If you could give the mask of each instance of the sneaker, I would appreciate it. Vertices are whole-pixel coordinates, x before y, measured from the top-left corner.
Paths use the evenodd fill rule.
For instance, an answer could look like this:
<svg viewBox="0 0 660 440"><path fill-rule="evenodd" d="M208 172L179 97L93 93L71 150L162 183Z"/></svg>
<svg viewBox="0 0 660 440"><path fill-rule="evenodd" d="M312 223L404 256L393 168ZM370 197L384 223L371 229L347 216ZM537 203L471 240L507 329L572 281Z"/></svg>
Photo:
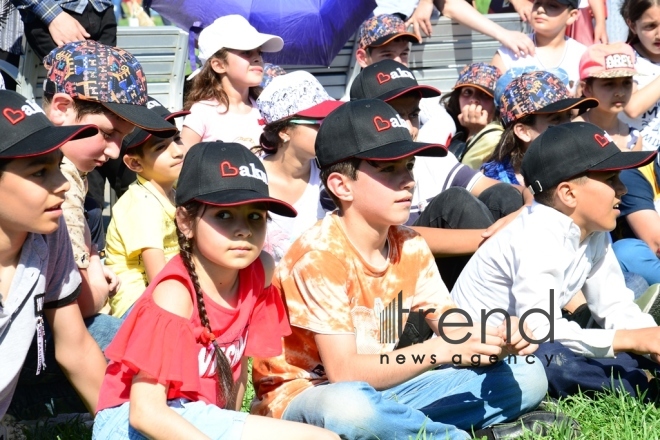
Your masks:
<svg viewBox="0 0 660 440"><path fill-rule="evenodd" d="M26 437L24 433L24 425L18 422L11 416L5 415L0 422L0 440L26 440Z"/></svg>
<svg viewBox="0 0 660 440"><path fill-rule="evenodd" d="M578 438L581 432L578 422L572 418L559 412L547 411L533 411L521 416L512 422L498 424L474 432L473 438L480 439L485 437L489 440L511 439L522 438L527 433L532 433L542 436L547 436L552 434L552 427L560 428L564 439L574 439Z"/></svg>

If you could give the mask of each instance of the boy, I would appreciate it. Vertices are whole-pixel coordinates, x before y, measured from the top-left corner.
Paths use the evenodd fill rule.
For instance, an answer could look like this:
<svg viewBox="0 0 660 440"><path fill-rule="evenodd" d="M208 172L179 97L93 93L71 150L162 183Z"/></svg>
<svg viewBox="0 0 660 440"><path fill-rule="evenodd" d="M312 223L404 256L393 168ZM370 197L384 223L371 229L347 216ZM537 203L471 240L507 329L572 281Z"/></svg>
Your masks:
<svg viewBox="0 0 660 440"><path fill-rule="evenodd" d="M660 358L660 330L650 315L643 313L633 301L633 294L625 285L623 276L612 250L608 233L615 227L620 200L627 190L619 178L619 171L644 165L653 160L654 152L623 152L610 140L602 129L584 122L574 122L550 127L531 144L522 162L522 174L536 201L517 218L480 248L466 266L452 291L452 298L473 318L485 319L482 311L500 309L527 322L535 337L534 342L551 341L541 345L537 353L546 369L551 397L564 397L580 390L588 393L619 385L635 396L648 390L647 398L657 398L657 389L652 389L644 369L657 370L657 364L643 357L627 353L648 354L656 361ZM562 318L561 310L581 289L592 315L600 329L583 329L576 323ZM488 323L495 325L503 319L501 313L488 314Z"/></svg>
<svg viewBox="0 0 660 440"><path fill-rule="evenodd" d="M424 237L435 256L440 257L437 262L444 283L451 288L462 269L484 239L484 233L497 219L517 211L523 206L522 187L518 190L510 185L498 182L460 163L452 153L448 152L445 158L420 157L416 159L414 176L415 184L410 215L407 225L416 225L413 229ZM392 60L382 60L363 69L354 80L350 91L351 99L373 98L383 100L392 106L407 123L412 136L415 141L419 130L419 103L422 98L438 97L441 93L436 88L418 84L412 72L405 66Z"/></svg>
<svg viewBox="0 0 660 440"><path fill-rule="evenodd" d="M97 128L89 126L54 127L35 103L12 91L0 91L0 167L0 232L3 238L0 248L1 267L0 272L0 376L0 420L5 415L15 392L20 372L35 335L40 359L33 364L38 375L57 367L45 361L44 315L52 331L57 361L81 397L90 413L94 414L97 400L106 365L105 360L99 348L86 329L76 300L80 292L80 276L74 261L66 227L62 219L62 206L69 184L59 169L62 153L58 150L62 144L72 139L88 138L96 134ZM47 385L55 397L59 384L52 384Z"/></svg>
<svg viewBox="0 0 660 440"><path fill-rule="evenodd" d="M562 79L574 94L577 90L579 82L579 62L587 47L565 35L566 27L575 22L578 16L578 0L534 0L532 8L532 18L530 24L534 32L530 36L536 48L535 55L519 56L503 45L492 59L491 64L499 68L501 72L506 72L513 68L516 75L533 70L549 71Z"/></svg>
<svg viewBox="0 0 660 440"><path fill-rule="evenodd" d="M253 370L257 397L251 410L256 413L323 426L349 439L386 439L415 437L422 426L438 438L469 439L465 431L515 417L539 404L546 386L540 365L497 365L482 369L446 367L430 371L453 360L469 366L468 356L475 360L503 354L502 328L487 328L483 344L477 327L456 346L438 337L413 346L394 350L404 319L393 315L422 309L432 330L456 339L465 332L439 330L438 316L454 306L440 278L427 245L417 234L401 225L408 219L414 183L411 173L415 155L445 156L445 146L413 142L405 122L388 104L378 100L358 100L343 105L326 117L318 132L315 148L322 180L339 209L315 225L294 242L277 269L272 283L285 296L293 334L284 339L283 355L270 359L255 359ZM528 345L514 333L506 350L528 355L537 347Z"/></svg>
<svg viewBox="0 0 660 440"><path fill-rule="evenodd" d="M99 129L97 135L83 140L70 141L60 147L63 154L61 169L70 184L62 208L75 260L82 278L80 295L78 299L87 328L102 350L109 344L121 323L118 319L98 313L105 304L109 295L118 287L116 275L102 265L97 250L91 243L90 232L85 213L86 174L112 157L118 157L122 140L135 126L167 136L177 133L175 127L147 108L146 78L139 63L132 55L122 50L88 40L68 44L54 50L43 60L48 73L44 82L43 110L54 125L65 126L83 123L96 125ZM19 382L22 407L34 407L44 412L48 394L41 392L44 386L31 368L32 362L27 361ZM12 413L20 409L18 404L13 404ZM52 350L47 350L46 357L52 357ZM36 354L32 349L29 359ZM46 329L47 337L51 333Z"/></svg>
<svg viewBox="0 0 660 440"><path fill-rule="evenodd" d="M50 120L56 125L69 125L75 123L90 123L99 126L99 135L84 142L69 142L61 148L64 155L62 170L71 184L64 207L64 215L71 238L75 257L83 279L83 290L81 294L81 308L85 317L92 316L102 308L108 297L116 288L116 276L106 269L105 273L96 249L91 244L89 227L85 218L86 174L110 159L118 157L123 138L134 130L135 126L166 137L175 135L176 128L145 106L148 100L146 78L139 62L130 53L90 40L71 43L52 51L43 61L48 72L44 84L44 108Z"/></svg>
<svg viewBox="0 0 660 440"><path fill-rule="evenodd" d="M136 300L144 291L149 282L157 275L171 257L179 253L179 248L175 220L174 190L173 186L178 178L183 160L184 152L178 133L174 136L166 138L156 137L141 129L137 129L125 138L123 148L126 152L122 160L130 172L137 174L137 181L131 184L126 192L113 207L113 215L108 228L105 264L115 272L122 283L118 291L109 301L111 315L123 318ZM188 111L171 113L155 99L150 99L147 105L150 109L173 124L176 117L187 115Z"/></svg>

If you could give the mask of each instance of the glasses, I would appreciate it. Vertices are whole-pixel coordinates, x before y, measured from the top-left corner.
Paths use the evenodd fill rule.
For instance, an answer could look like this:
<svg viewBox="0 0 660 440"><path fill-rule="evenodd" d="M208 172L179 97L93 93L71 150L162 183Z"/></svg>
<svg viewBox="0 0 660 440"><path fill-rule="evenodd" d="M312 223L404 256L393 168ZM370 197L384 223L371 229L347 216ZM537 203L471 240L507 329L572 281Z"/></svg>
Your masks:
<svg viewBox="0 0 660 440"><path fill-rule="evenodd" d="M300 125L321 125L323 121L322 119L292 119L291 118L290 123Z"/></svg>

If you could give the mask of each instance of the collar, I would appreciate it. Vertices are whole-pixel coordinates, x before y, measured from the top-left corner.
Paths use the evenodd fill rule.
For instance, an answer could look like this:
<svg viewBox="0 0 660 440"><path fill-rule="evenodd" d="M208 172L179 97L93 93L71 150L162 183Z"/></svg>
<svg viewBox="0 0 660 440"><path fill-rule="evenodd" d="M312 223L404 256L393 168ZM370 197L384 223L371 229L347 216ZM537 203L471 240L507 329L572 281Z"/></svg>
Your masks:
<svg viewBox="0 0 660 440"><path fill-rule="evenodd" d="M174 219L176 211L175 205L156 189L151 182L137 174L136 175L136 184L143 188L151 194L156 198L163 208L165 212L170 218Z"/></svg>
<svg viewBox="0 0 660 440"><path fill-rule="evenodd" d="M534 221L539 221L548 224L552 224L557 230L561 230L565 238L573 242L576 248L579 246L580 242L581 230L570 217L555 209L533 201L529 211L530 215L534 215L538 218ZM590 237L588 236L585 241Z"/></svg>

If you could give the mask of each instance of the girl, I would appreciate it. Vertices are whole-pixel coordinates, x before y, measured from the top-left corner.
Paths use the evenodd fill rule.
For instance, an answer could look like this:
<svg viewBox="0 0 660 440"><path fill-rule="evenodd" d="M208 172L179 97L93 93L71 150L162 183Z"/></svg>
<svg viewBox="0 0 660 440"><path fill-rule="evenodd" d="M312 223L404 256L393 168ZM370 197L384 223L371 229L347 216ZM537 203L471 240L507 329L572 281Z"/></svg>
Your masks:
<svg viewBox="0 0 660 440"><path fill-rule="evenodd" d="M299 235L325 216L325 211L320 199L322 186L318 168L314 160L315 154L314 145L317 132L322 121L330 112L340 106L342 102L333 100L314 76L306 71L298 71L273 78L257 100L257 104L266 124L261 139L261 146L255 150L261 157L269 178L269 189L274 196L291 204L300 214L294 218L272 214L268 224L265 248L278 263L291 244ZM334 204L330 203L328 210L334 209Z"/></svg>
<svg viewBox="0 0 660 440"><path fill-rule="evenodd" d="M219 18L199 34L199 57L204 65L188 77L193 78L190 91L186 98L184 107L192 112L184 121L181 137L183 142L188 148L201 141L210 141L239 142L250 148L258 144L262 128L259 124L260 116L255 104L263 76L263 67L262 52L277 52L283 48L283 40L278 36L258 33L241 15L230 15Z"/></svg>
<svg viewBox="0 0 660 440"><path fill-rule="evenodd" d="M660 46L656 43L660 38L660 0L626 0L621 7L621 13L629 28L627 43L632 46L636 53L635 69L637 73L634 78L632 95L629 101L620 117L623 122L640 131L643 139L643 150L651 151L656 150L660 147L660 116L657 109L660 105Z"/></svg>
<svg viewBox="0 0 660 440"><path fill-rule="evenodd" d="M268 254L261 252L266 230L267 209L282 216L296 216L296 211L290 205L269 196L265 170L256 157L240 144L212 142L195 145L187 154L181 172L175 200L180 254L170 260L137 302L105 353L110 361L102 387L94 429L94 439L186 438L241 439L264 438L289 439L339 439L336 435L315 427L248 415L234 410L240 407L247 378L247 356L274 356L281 352L282 336L291 333L279 294L269 286L274 264Z"/></svg>
<svg viewBox="0 0 660 440"><path fill-rule="evenodd" d="M512 184L526 186L520 172L520 168L524 154L532 141L549 127L570 121L570 110L575 108L583 110L598 105L598 101L592 98L570 98L571 94L564 84L553 74L542 70L523 74L506 86L500 98L500 109L502 122L505 128L500 141L495 150L480 169L487 176L500 181Z"/></svg>
<svg viewBox="0 0 660 440"><path fill-rule="evenodd" d="M484 159L490 155L499 140L502 132L502 128L499 122L497 109L493 98L495 85L501 74L497 68L485 63L475 63L465 67L461 72L452 92L441 99L456 125L456 134L451 142L450 149L460 161L474 169L478 169Z"/></svg>
<svg viewBox="0 0 660 440"><path fill-rule="evenodd" d="M623 151L638 151L642 149L642 139L638 131L619 120L618 116L629 102L632 92L633 83L632 78L635 74L634 63L635 56L632 48L624 43L615 43L607 45L600 44L589 47L581 59L580 64L580 76L584 96L596 98L600 105L576 117L573 121L585 121L598 126L607 132L619 148Z"/></svg>

